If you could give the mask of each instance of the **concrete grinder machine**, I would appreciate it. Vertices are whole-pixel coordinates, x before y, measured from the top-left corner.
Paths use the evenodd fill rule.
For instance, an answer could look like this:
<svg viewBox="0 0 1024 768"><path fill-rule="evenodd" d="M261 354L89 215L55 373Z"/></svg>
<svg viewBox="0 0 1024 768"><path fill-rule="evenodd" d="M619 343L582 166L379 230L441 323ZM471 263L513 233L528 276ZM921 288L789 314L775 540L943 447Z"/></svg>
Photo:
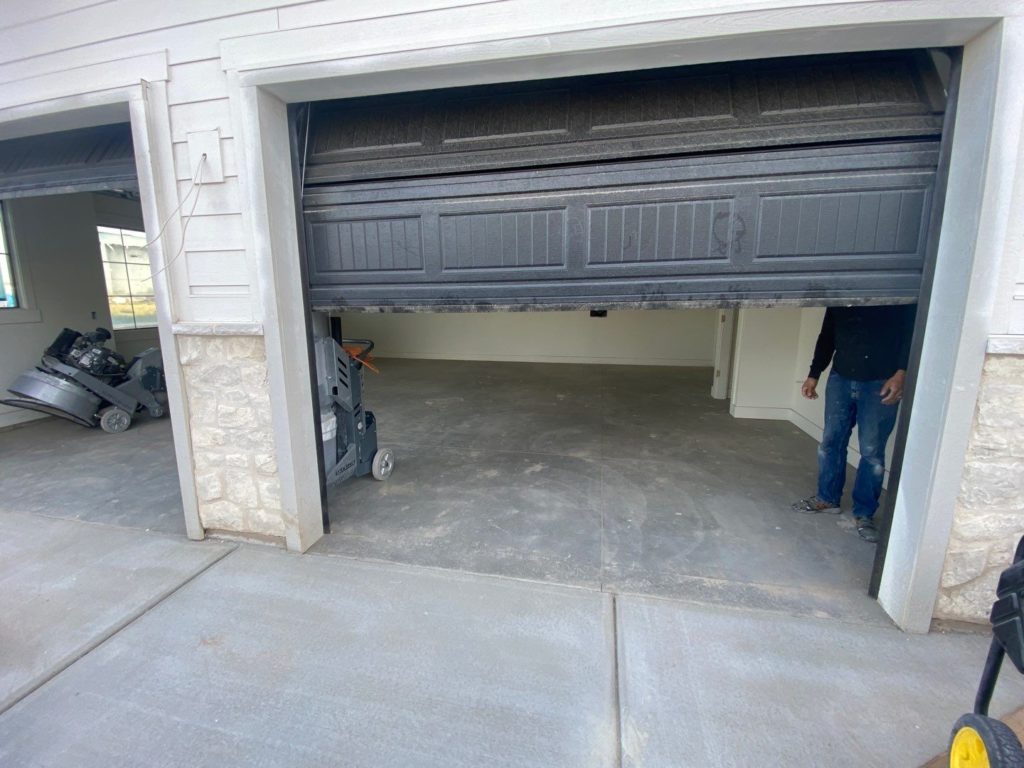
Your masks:
<svg viewBox="0 0 1024 768"><path fill-rule="evenodd" d="M363 408L363 367L372 367L368 357L375 344L367 339L341 339L340 343L331 337L314 339L324 463L327 485L333 485L349 478L371 474L374 479L383 481L391 475L395 464L394 452L389 448L379 449L377 443L377 429L375 415Z"/></svg>
<svg viewBox="0 0 1024 768"><path fill-rule="evenodd" d="M136 414L144 410L152 417L159 418L166 412L162 395L166 391L162 359L158 348L149 348L127 363L122 355L104 345L111 337L110 331L103 328L84 334L66 327L45 351L39 365L22 373L8 388L13 397L0 400L4 404L57 416L87 427L99 427L107 433L119 433L127 430Z"/></svg>

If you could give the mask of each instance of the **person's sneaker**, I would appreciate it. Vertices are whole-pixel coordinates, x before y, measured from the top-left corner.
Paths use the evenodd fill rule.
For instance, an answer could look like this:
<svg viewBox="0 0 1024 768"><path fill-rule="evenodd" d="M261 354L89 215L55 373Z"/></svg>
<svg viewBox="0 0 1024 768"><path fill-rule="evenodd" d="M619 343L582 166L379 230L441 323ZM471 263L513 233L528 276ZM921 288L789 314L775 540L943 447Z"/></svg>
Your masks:
<svg viewBox="0 0 1024 768"><path fill-rule="evenodd" d="M839 506L830 502L825 501L814 495L798 501L792 504L791 508L795 511L806 514L814 514L824 512L834 514L838 514L841 510Z"/></svg>
<svg viewBox="0 0 1024 768"><path fill-rule="evenodd" d="M876 543L879 538L879 533L872 519L865 517L855 517L855 519L858 535L864 540L870 543Z"/></svg>

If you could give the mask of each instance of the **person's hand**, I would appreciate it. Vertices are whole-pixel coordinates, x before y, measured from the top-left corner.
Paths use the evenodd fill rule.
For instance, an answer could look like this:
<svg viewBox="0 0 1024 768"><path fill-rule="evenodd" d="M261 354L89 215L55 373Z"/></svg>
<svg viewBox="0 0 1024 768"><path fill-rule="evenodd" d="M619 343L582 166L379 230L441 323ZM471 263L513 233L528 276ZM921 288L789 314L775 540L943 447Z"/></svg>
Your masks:
<svg viewBox="0 0 1024 768"><path fill-rule="evenodd" d="M890 378L884 382L880 392L882 404L889 405L897 404L902 399L905 380L905 371L899 370Z"/></svg>
<svg viewBox="0 0 1024 768"><path fill-rule="evenodd" d="M813 400L819 397L816 391L818 380L819 379L808 377L801 386L801 393L805 398Z"/></svg>

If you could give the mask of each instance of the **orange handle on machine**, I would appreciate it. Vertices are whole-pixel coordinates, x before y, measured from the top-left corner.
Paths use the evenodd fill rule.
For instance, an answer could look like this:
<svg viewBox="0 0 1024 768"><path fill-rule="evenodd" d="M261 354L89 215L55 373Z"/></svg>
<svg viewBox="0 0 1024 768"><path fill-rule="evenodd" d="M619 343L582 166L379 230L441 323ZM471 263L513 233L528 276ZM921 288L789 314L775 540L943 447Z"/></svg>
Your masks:
<svg viewBox="0 0 1024 768"><path fill-rule="evenodd" d="M355 360L359 362L375 373L380 373L379 369L374 366L370 361L372 358L368 353L366 357L361 357L359 354L363 352L363 348L356 345L343 345L343 348L346 353Z"/></svg>

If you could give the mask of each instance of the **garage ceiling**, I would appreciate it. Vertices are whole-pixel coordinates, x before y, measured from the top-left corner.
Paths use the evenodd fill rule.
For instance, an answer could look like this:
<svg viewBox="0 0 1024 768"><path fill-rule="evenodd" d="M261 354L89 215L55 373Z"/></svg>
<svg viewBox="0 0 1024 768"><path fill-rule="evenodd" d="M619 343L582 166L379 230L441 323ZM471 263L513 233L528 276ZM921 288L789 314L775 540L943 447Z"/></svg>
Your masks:
<svg viewBox="0 0 1024 768"><path fill-rule="evenodd" d="M919 51L758 61L365 98L312 105L300 135L306 149L303 198L307 268L311 301L315 308L488 309L496 307L661 306L692 303L801 302L914 299L919 289L944 106L944 94L929 57Z"/></svg>

